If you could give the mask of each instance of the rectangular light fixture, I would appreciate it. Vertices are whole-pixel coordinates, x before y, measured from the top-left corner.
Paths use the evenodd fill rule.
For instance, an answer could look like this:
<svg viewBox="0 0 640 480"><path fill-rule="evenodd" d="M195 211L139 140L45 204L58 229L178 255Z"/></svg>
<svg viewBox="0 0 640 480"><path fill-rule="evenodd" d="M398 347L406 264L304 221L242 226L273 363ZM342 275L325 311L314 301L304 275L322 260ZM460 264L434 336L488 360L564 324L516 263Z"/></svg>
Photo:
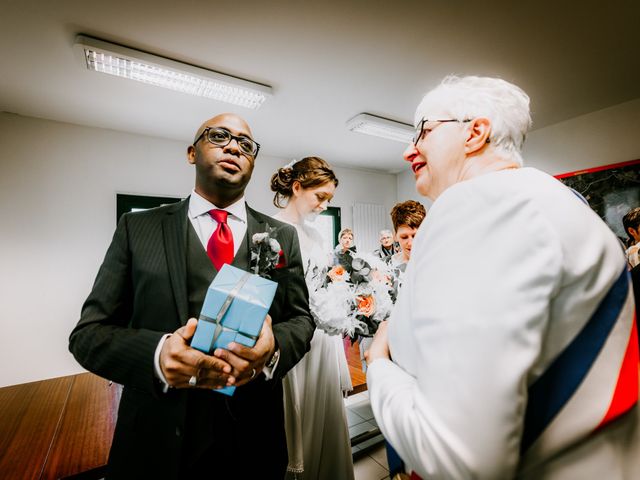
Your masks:
<svg viewBox="0 0 640 480"><path fill-rule="evenodd" d="M143 52L83 35L77 35L74 47L81 57L83 64L90 70L138 81L176 91L229 103L257 110L272 93L271 87L238 78Z"/></svg>
<svg viewBox="0 0 640 480"><path fill-rule="evenodd" d="M414 128L412 125L365 113L360 113L347 122L347 128L351 131L379 137L404 143L410 143L414 134Z"/></svg>

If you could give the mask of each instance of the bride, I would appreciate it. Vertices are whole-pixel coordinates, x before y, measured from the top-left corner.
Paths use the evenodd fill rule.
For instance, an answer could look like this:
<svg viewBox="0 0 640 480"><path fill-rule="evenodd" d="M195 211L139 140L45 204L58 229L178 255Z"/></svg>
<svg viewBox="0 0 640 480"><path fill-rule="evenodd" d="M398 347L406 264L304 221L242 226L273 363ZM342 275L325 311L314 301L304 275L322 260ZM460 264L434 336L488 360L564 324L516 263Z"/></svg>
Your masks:
<svg viewBox="0 0 640 480"><path fill-rule="evenodd" d="M323 479L350 480L354 479L350 441L342 393L352 389L341 336L330 335L316 328L309 353L284 378L285 420L289 458L287 478L310 480ZM328 163L319 157L308 157L278 170L271 178L271 188L275 193L274 204L283 210L274 217L294 226L298 234L307 284L312 295L313 274L330 265L332 260L331 249L325 245L319 232L308 223L326 209L338 184L338 180Z"/></svg>

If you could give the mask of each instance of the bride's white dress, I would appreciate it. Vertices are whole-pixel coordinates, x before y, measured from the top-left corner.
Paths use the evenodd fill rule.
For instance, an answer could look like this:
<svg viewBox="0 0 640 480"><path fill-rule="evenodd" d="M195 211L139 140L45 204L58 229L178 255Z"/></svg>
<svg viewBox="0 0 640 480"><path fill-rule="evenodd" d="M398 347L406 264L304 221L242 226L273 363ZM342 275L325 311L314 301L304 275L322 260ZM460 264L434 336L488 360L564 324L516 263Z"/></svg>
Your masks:
<svg viewBox="0 0 640 480"><path fill-rule="evenodd" d="M330 335L316 328L310 350L305 356L286 376L283 382L285 410L285 421L289 459L287 478L310 480L353 480L354 476L349 432L342 393L352 389L343 343L339 335ZM310 285L310 276L316 266L320 268L330 265L332 251L324 246L320 233L309 224L294 224L276 215L276 219L292 224L297 229L307 284Z"/></svg>

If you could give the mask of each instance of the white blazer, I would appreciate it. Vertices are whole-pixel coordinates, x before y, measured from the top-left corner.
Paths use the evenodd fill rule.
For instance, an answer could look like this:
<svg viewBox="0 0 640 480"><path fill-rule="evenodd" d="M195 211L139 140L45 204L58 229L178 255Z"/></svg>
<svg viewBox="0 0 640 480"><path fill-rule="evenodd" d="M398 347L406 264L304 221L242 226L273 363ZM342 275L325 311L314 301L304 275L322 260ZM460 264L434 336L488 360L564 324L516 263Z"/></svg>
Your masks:
<svg viewBox="0 0 640 480"><path fill-rule="evenodd" d="M640 478L640 448L637 410L638 386L638 356L633 299L624 256L616 237L598 216L557 180L535 169L524 168L491 173L451 186L433 204L416 237L402 289L389 322L389 344L393 362L379 358L369 366L367 377L372 407L381 431L411 469L424 479L561 478Z"/></svg>

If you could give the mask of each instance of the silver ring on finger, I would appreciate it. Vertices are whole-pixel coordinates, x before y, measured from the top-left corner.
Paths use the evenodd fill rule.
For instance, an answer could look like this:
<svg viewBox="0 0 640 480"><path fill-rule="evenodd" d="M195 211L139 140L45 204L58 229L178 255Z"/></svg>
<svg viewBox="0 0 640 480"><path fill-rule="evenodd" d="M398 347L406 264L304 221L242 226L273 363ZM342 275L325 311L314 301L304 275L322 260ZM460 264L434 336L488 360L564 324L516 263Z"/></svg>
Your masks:
<svg viewBox="0 0 640 480"><path fill-rule="evenodd" d="M254 369L253 367L252 372L250 379L254 379L256 375L257 372L255 368Z"/></svg>
<svg viewBox="0 0 640 480"><path fill-rule="evenodd" d="M197 379L196 375L192 375L194 376L191 376L188 382L188 383L191 387L195 387L197 384Z"/></svg>

